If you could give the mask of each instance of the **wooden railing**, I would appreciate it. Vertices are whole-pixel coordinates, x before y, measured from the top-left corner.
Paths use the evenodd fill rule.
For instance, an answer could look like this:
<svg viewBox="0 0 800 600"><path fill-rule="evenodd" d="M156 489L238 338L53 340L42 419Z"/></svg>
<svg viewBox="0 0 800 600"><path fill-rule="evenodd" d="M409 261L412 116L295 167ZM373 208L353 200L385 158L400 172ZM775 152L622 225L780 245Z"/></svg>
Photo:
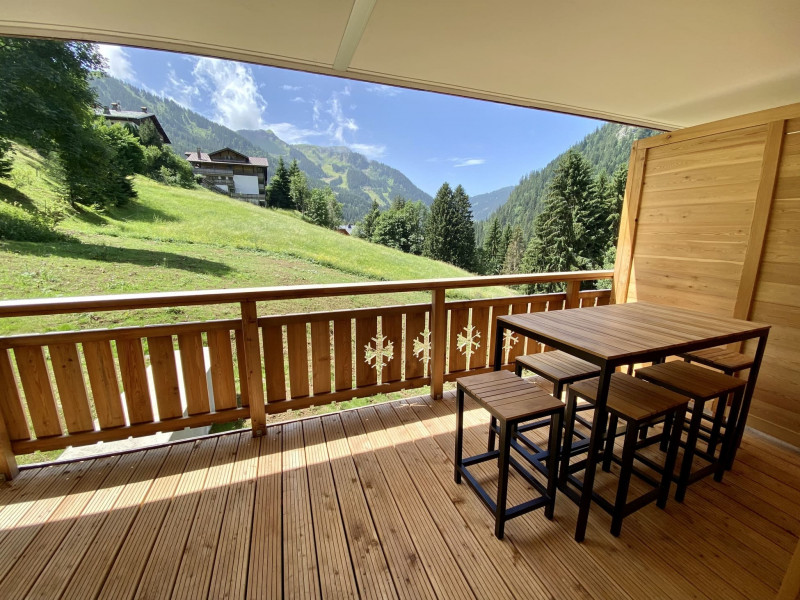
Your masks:
<svg viewBox="0 0 800 600"><path fill-rule="evenodd" d="M0 302L0 317L27 316L229 303L240 304L242 319L235 319L69 332L41 333L0 337L0 464L10 476L15 470L13 455L169 431L250 417L255 435L264 432L267 414L430 385L432 397L441 397L444 383L464 374L489 369L494 350L493 325L498 316L609 303L610 290L580 291L581 281L611 279L611 271L581 272L390 282L24 300ZM409 292L431 291L431 303L258 317L256 301ZM445 302L446 289L565 281L567 291L559 293ZM504 363L510 366L517 355L543 350L530 341L509 335L505 340Z"/></svg>

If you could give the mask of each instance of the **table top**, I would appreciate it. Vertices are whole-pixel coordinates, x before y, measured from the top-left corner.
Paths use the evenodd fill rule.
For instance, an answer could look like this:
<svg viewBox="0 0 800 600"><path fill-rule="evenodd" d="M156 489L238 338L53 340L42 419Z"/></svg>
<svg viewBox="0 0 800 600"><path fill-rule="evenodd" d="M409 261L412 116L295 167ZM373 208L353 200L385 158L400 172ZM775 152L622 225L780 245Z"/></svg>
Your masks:
<svg viewBox="0 0 800 600"><path fill-rule="evenodd" d="M508 328L558 348L576 350L589 361L621 361L653 354L668 355L693 349L730 343L762 335L769 330L770 325L737 319L720 317L682 308L636 302L631 303L513 315L499 317L498 322Z"/></svg>

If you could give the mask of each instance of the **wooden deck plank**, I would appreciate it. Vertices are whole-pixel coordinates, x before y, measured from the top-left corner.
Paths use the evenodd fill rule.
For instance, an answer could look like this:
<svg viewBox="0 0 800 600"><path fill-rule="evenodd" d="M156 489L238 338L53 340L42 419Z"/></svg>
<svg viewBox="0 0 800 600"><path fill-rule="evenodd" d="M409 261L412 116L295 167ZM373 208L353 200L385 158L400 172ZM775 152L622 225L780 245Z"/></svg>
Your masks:
<svg viewBox="0 0 800 600"><path fill-rule="evenodd" d="M200 492L203 487L217 442L217 438L204 438L194 443L191 456L182 475L170 506L139 582L132 582L138 586L134 597L138 599L157 600L171 595L175 580L200 498Z"/></svg>
<svg viewBox="0 0 800 600"><path fill-rule="evenodd" d="M357 414L344 412L339 415L346 435L364 493L371 510L372 517L394 579L397 593L400 598L436 598L435 593L422 564L418 550L415 546L395 502L391 491L376 459L371 450Z"/></svg>
<svg viewBox="0 0 800 600"><path fill-rule="evenodd" d="M93 468L87 470L56 510L31 541L23 553L13 552L11 547L4 545L0 565L0 598L7 599L24 597L59 546L82 511L117 462L118 457L112 456L97 461Z"/></svg>
<svg viewBox="0 0 800 600"><path fill-rule="evenodd" d="M318 419L302 421L313 526L320 578L320 590L323 598L359 598L340 510L321 423Z"/></svg>
<svg viewBox="0 0 800 600"><path fill-rule="evenodd" d="M283 426L283 551L285 559L283 564L284 598L320 598L320 586L309 495L302 427L301 423L294 421Z"/></svg>
<svg viewBox="0 0 800 600"><path fill-rule="evenodd" d="M268 427L262 439L258 467L248 570L247 595L248 600L270 600L282 598L282 519L281 515L282 481L282 428L278 426Z"/></svg>
<svg viewBox="0 0 800 600"><path fill-rule="evenodd" d="M139 581L170 505L170 501L178 485L194 444L185 443L172 446L168 456L157 478L148 492L132 526L124 538L122 547L116 556L107 577L102 582L98 597L105 600L130 600L136 591ZM85 582L87 590L92 590L98 579L93 566L84 564L65 592L64 598L80 597L80 582Z"/></svg>
<svg viewBox="0 0 800 600"><path fill-rule="evenodd" d="M452 549L448 546L446 538L452 531L447 528L443 531L440 524L432 518L426 504L427 498L423 500L390 441L384 434L383 427L375 411L368 407L363 410L347 415L359 416L367 441L383 472L387 483L396 501L397 506L421 558L429 578L439 598L471 598L477 593L470 587L478 582L476 577L465 577L456 558L464 558L459 553L454 557ZM501 579L495 577L493 595L498 598L512 598L511 593ZM478 572L479 564L470 564L468 568L472 575Z"/></svg>
<svg viewBox="0 0 800 600"><path fill-rule="evenodd" d="M150 487L167 453L162 447L144 452L137 452L120 456L111 473L83 511L81 515L28 594L27 598L59 598L70 582L76 570L83 564L93 565L93 569L98 569L97 559L105 556L109 546L113 544L127 531L127 527L115 527L120 521L124 525L128 517L132 517L138 507L135 496L141 496Z"/></svg>
<svg viewBox="0 0 800 600"><path fill-rule="evenodd" d="M548 521L540 510L508 522L502 542L493 537L493 518L470 488L452 481L454 431L453 392L441 402L422 397L271 426L262 439L240 432L89 461L24 469L15 481L0 484L0 598L166 598L258 598L309 597L413 598L514 597L580 600L615 598L761 599L774 597L797 540L800 499L800 454L760 436L746 434L736 465L721 485L707 479L691 486L684 504L670 502L664 512L651 505L626 518L621 538L609 535L610 517L599 509L592 510L586 542L577 545L571 538L578 507L559 494L554 521ZM465 414L465 453L484 451L488 415L469 400ZM527 483L514 473L509 484L509 502L518 503L534 495ZM492 494L497 467L487 462L471 468ZM615 474L599 474L597 488L608 494L615 489ZM544 429L532 433L539 440L547 434ZM632 494L645 488L633 482Z"/></svg>
<svg viewBox="0 0 800 600"><path fill-rule="evenodd" d="M243 434L219 437L212 461L196 511L192 528L185 549L172 593L172 598L181 599L194 599L207 597L228 495L228 485L232 474L239 442Z"/></svg>
<svg viewBox="0 0 800 600"><path fill-rule="evenodd" d="M244 433L240 438L237 454L228 494L228 500L225 510L209 593L209 598L244 598L246 590L249 542L251 534L252 517L258 467L258 457L260 449L260 440Z"/></svg>
<svg viewBox="0 0 800 600"><path fill-rule="evenodd" d="M377 448L390 447L396 452L396 458L386 452L386 459L395 458L407 473L399 473L397 480L401 485L410 485L416 488L422 508L426 508L454 558L458 569L459 576L467 582L477 598L489 597L515 597L510 588L511 583L498 572L496 560L485 552L485 531L479 540L472 533L468 523L458 511L456 505L441 486L390 406L385 404L359 412L372 442ZM543 586L526 591L529 598L540 591L545 598ZM391 470L398 471L396 466Z"/></svg>
<svg viewBox="0 0 800 600"><path fill-rule="evenodd" d="M371 517L367 502L359 482L358 475L341 422L337 414L321 418L326 440L326 447L331 463L331 469L350 551L353 569L361 596L366 599L379 598L397 598L390 570Z"/></svg>
<svg viewBox="0 0 800 600"><path fill-rule="evenodd" d="M43 483L50 484L30 491L36 494L20 502L20 510L6 515L0 528L0 573L4 576L33 540L62 502L64 498L80 480L92 465L92 460L52 469Z"/></svg>

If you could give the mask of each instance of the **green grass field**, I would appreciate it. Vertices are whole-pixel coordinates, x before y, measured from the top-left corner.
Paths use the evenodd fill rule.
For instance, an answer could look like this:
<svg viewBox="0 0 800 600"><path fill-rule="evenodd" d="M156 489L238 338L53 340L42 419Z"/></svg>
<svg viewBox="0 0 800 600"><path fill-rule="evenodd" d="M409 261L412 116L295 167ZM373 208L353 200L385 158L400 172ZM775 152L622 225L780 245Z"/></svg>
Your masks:
<svg viewBox="0 0 800 600"><path fill-rule="evenodd" d="M84 207L72 208L53 236L36 219L58 204L57 188L48 176L43 159L28 149L18 147L12 179L0 182L0 296L4 299L305 284L469 276L467 272L451 265L407 254L312 225L293 212L264 209L201 189L188 190L162 185L141 176L134 181L139 198L125 207L102 211ZM238 315L237 305L57 316L37 319L33 325L26 319L0 319L0 335L22 332L115 326L228 317ZM274 302L260 308L261 315L428 301L427 293ZM449 297L463 298L513 294L506 288L455 290Z"/></svg>

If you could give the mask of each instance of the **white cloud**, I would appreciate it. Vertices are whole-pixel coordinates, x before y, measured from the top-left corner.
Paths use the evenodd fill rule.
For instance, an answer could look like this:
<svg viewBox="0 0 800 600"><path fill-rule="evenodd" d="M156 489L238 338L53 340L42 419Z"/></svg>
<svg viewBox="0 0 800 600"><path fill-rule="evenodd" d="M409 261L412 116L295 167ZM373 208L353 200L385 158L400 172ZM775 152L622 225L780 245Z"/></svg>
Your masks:
<svg viewBox="0 0 800 600"><path fill-rule="evenodd" d="M263 129L263 114L268 104L259 92L250 67L240 63L218 59L200 58L196 62L193 72L197 86L209 92L209 96L216 113L214 119L233 129Z"/></svg>
<svg viewBox="0 0 800 600"><path fill-rule="evenodd" d="M132 83L137 83L136 74L129 59L127 51L121 47L112 45L98 44L98 49L108 64L108 74L118 79Z"/></svg>
<svg viewBox="0 0 800 600"><path fill-rule="evenodd" d="M300 128L288 122L269 124L264 125L264 129L270 129L282 140L290 144L303 143L307 142L312 138L318 138L326 135L326 132L313 129L308 129Z"/></svg>
<svg viewBox="0 0 800 600"><path fill-rule="evenodd" d="M284 84L283 86L282 84L282 89L288 91L297 91L303 88L300 86L291 86L293 85Z"/></svg>
<svg viewBox="0 0 800 600"><path fill-rule="evenodd" d="M292 97L291 102L300 103L305 103L306 101L303 97L297 96L293 98Z"/></svg>
<svg viewBox="0 0 800 600"><path fill-rule="evenodd" d="M403 91L400 89L392 86L376 84L376 85L367 86L366 91L368 92L387 97L393 97L398 95Z"/></svg>
<svg viewBox="0 0 800 600"><path fill-rule="evenodd" d="M383 157L386 152L386 146L382 145L377 145L356 143L352 143L347 146L355 151L363 154L371 159L377 159Z"/></svg>
<svg viewBox="0 0 800 600"><path fill-rule="evenodd" d="M188 108L193 108L193 98L201 94L196 84L190 83L178 76L174 69L170 68L167 73L167 83L161 91L159 95L172 100L179 104Z"/></svg>
<svg viewBox="0 0 800 600"><path fill-rule="evenodd" d="M454 167L464 167L480 165L485 163L485 159L479 158L474 158L470 159L450 159L455 162Z"/></svg>

